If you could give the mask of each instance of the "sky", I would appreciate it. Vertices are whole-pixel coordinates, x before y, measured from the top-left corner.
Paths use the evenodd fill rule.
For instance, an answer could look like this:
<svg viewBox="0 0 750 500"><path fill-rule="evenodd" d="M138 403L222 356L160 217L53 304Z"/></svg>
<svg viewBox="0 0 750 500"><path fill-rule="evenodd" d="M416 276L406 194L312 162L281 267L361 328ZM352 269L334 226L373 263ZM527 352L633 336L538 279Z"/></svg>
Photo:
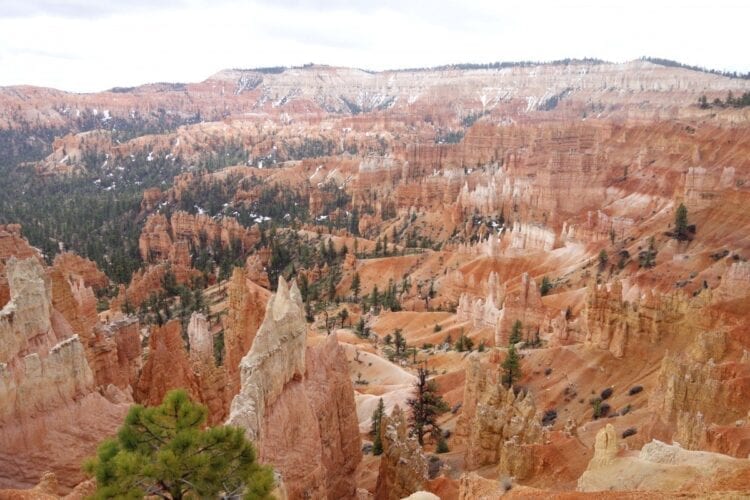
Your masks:
<svg viewBox="0 0 750 500"><path fill-rule="evenodd" d="M311 63L379 70L461 63L594 57L620 63L647 55L676 60L687 64L740 72L749 72L747 21L750 17L750 0L431 0L0 0L0 86L27 84L78 92L100 91L116 86L130 86L154 82L198 82L222 69L301 65Z"/></svg>

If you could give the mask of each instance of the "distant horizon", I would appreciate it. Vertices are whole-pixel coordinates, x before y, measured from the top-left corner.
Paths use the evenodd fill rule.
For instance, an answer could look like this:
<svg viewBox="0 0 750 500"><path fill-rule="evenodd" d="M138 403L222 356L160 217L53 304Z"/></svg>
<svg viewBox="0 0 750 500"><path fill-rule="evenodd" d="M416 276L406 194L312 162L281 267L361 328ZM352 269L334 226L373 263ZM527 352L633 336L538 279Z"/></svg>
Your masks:
<svg viewBox="0 0 750 500"><path fill-rule="evenodd" d="M652 54L689 65L741 73L750 72L750 60L746 55L746 20L750 18L750 3L745 0L488 0L248 0L2 0L0 8L0 85L31 85L75 92L99 92L110 88L141 85L145 82L197 82L223 68L240 67L300 66L311 61L352 68L367 68L373 71L439 66L450 60L464 62L550 60L591 57L620 63Z"/></svg>
<svg viewBox="0 0 750 500"><path fill-rule="evenodd" d="M305 69L313 67L323 67L337 69L350 69L373 73L432 71L452 69L502 69L516 67L527 67L572 64L587 64L618 65L641 61L648 62L656 65L706 73L728 78L750 79L750 72L744 72L691 65L678 61L664 58L648 56L641 56L621 61L611 61L593 57L567 58L552 60L515 60L483 62L457 62L440 64L432 66L414 67L397 67L382 69L375 69L318 62L309 62L304 64L248 67L228 67L219 69L208 74L203 78L190 81L167 80L157 81L146 81L132 85L116 85L103 89L87 91L81 91L24 83L0 85L0 88L29 87L48 89L74 94L94 94L113 91L136 89L150 85L184 85L200 83L223 71L237 71L278 73L294 69ZM657 61L664 61L673 64L664 64ZM472 66L472 68L461 68L461 66ZM492 66L503 66L498 68Z"/></svg>

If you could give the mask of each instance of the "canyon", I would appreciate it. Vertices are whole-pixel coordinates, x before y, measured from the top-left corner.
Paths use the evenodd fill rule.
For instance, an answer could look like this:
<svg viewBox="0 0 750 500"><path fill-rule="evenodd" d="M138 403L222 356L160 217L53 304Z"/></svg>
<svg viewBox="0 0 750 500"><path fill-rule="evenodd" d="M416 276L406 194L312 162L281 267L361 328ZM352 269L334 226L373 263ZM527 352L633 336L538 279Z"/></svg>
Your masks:
<svg viewBox="0 0 750 500"><path fill-rule="evenodd" d="M0 136L15 146L19 129L50 139L31 157L0 167L22 173L47 190L65 185L81 204L95 195L127 207L115 214L125 229L122 249L94 230L84 242L52 236L49 216L69 229L65 215L39 210L0 218L0 498L79 497L96 488L80 466L102 440L115 434L130 406L159 404L170 389L181 388L207 408L209 425L237 425L255 445L259 462L272 467L280 498L587 498L748 496L750 440L750 264L750 110L739 107L700 107L697 101L750 91L750 81L642 60L619 64L575 60L548 64L374 72L317 65L273 70L224 70L197 84L149 84L90 95L29 87L0 88ZM420 439L413 433L415 386L422 369L445 406L434 422L440 428ZM518 376L505 383L514 362Z"/></svg>

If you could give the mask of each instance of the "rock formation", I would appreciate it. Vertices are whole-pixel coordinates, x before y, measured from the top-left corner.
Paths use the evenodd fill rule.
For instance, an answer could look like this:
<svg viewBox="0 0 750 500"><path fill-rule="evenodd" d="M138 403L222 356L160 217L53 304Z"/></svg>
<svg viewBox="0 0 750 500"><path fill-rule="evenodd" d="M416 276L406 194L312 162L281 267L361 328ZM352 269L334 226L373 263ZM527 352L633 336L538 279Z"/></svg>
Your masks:
<svg viewBox="0 0 750 500"><path fill-rule="evenodd" d="M99 270L94 262L70 252L64 252L55 256L53 267L61 270L68 279L77 277L82 279L85 286L96 290L104 288L109 285L109 280L105 274Z"/></svg>
<svg viewBox="0 0 750 500"><path fill-rule="evenodd" d="M591 281L587 287L586 308L584 313L586 320L586 341L601 349L608 350L616 357L623 358L629 341L657 343L662 336L677 331L677 326L682 324L688 309L688 300L679 292L666 295L650 292L645 294L636 302L631 304L623 300L622 285L619 281L615 281L608 287ZM694 324L689 327L694 331Z"/></svg>
<svg viewBox="0 0 750 500"><path fill-rule="evenodd" d="M10 290L6 275L4 271L8 259L14 256L19 259L23 259L31 257L39 259L41 258L38 251L29 245L27 241L21 236L21 226L17 224L9 224L7 225L0 225L0 306L5 305L10 299Z"/></svg>
<svg viewBox="0 0 750 500"><path fill-rule="evenodd" d="M226 217L217 220L205 214L192 215L182 211L176 211L169 220L163 215L158 213L150 215L145 224L139 240L139 250L144 261L153 263L168 259L175 254L173 247L179 241L187 242L193 248L202 248L208 245L214 245L217 241L226 248L238 241L243 249L250 249L259 239L259 235L257 225L249 229L244 227L234 218Z"/></svg>
<svg viewBox="0 0 750 500"><path fill-rule="evenodd" d="M659 427L674 429L671 438L687 449L698 450L709 450L746 457L750 446L747 441L750 430L746 419L750 411L750 403L747 396L750 386L750 363L743 359L739 361L723 360L727 347L727 341L725 332L703 332L697 336L685 352L673 354L668 353L663 357L658 375L657 386L649 402Z"/></svg>
<svg viewBox="0 0 750 500"><path fill-rule="evenodd" d="M196 378L189 360L181 334L181 326L178 320L172 320L160 327L155 326L151 328L147 358L140 377L134 389L134 397L137 402L152 406L161 404L165 394L170 390L183 387L195 400L200 400L200 395Z"/></svg>
<svg viewBox="0 0 750 500"><path fill-rule="evenodd" d="M534 467L533 451L531 446L542 441L542 430L532 394L523 390L515 395L513 390L506 390L500 382L500 374L497 367L483 367L476 356L472 356L467 366L462 409L455 431L458 440L466 443L465 462L466 469L470 471L488 465L497 465L501 474L514 476L519 479L526 477Z"/></svg>
<svg viewBox="0 0 750 500"><path fill-rule="evenodd" d="M250 350L240 363L241 385L239 394L234 398L228 423L244 427L249 438L257 444L261 461L272 464L280 473L290 498L316 497L353 498L356 490L353 473L360 460L358 427L352 387L347 370L346 358L333 334L308 346L306 325L300 293L295 282L290 288L281 277L277 291L268 302L265 317Z"/></svg>
<svg viewBox="0 0 750 500"><path fill-rule="evenodd" d="M240 385L240 363L243 358L250 350L263 319L270 293L248 279L246 268L236 267L228 284L228 312L225 323L224 344L225 353L224 362L227 372L230 395L230 398L235 396L239 391Z"/></svg>
<svg viewBox="0 0 750 500"><path fill-rule="evenodd" d="M540 292L535 280L526 273L522 273L520 287L507 293L498 320L498 324L495 337L495 343L499 346L506 346L515 321L521 321L523 333L521 337L525 340L533 338L543 326L545 321L545 314Z"/></svg>
<svg viewBox="0 0 750 500"><path fill-rule="evenodd" d="M748 474L750 470L750 459L737 459L716 453L683 450L679 445L670 445L655 440L645 445L638 454L630 453L622 456L618 454L617 438L613 426L609 424L597 433L594 455L587 469L578 481L578 490L586 492L595 491L617 491L638 490L653 491L704 490L716 493L726 488L722 483L722 479Z"/></svg>
<svg viewBox="0 0 750 500"><path fill-rule="evenodd" d="M406 419L406 415L397 405L389 416L384 416L381 425L381 438L383 445L383 452L381 457L375 496L376 500L397 500L424 489L424 485L428 479L428 465L427 458L416 438L409 435Z"/></svg>
<svg viewBox="0 0 750 500"><path fill-rule="evenodd" d="M35 257L21 260L11 257L5 269L10 291L10 301L0 310L0 487L33 486L45 471L52 470L60 474L66 487L72 487L83 479L80 464L83 458L92 453L101 439L112 432L121 422L127 407L127 398L115 389L109 391L110 401L95 390L94 376L87 361L83 345L63 315L53 308L51 285L42 265Z"/></svg>

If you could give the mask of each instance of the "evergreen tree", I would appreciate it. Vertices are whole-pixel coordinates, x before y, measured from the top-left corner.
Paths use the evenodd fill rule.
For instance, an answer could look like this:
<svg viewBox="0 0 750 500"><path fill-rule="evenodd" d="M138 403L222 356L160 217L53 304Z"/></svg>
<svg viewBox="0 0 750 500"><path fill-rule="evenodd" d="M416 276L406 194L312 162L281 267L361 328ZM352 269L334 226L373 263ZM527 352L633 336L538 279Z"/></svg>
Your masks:
<svg viewBox="0 0 750 500"><path fill-rule="evenodd" d="M402 329L396 329L394 332L394 337L395 357L401 357L405 354L407 346L407 342L402 333Z"/></svg>
<svg viewBox="0 0 750 500"><path fill-rule="evenodd" d="M521 375L520 368L520 363L518 355L515 349L515 344L511 343L508 348L508 354L502 364L503 373L502 380L503 385L507 388L511 388L514 382L518 381Z"/></svg>
<svg viewBox="0 0 750 500"><path fill-rule="evenodd" d="M437 418L444 413L448 411L448 405L442 397L438 394L435 382L426 378L428 374L427 369L423 367L419 367L414 388L414 396L406 401L411 410L409 421L412 434L417 436L418 441L420 445L424 446L424 436L428 433L432 434L434 438L438 438L441 434L440 428L437 422Z"/></svg>
<svg viewBox="0 0 750 500"><path fill-rule="evenodd" d="M444 436L441 435L438 441L436 448L436 452L440 454L449 452L450 451L448 446L447 441Z"/></svg>
<svg viewBox="0 0 750 500"><path fill-rule="evenodd" d="M648 239L648 246L647 250L639 252L639 266L645 268L650 268L654 267L656 263L655 259L657 254L655 243L655 239L653 236Z"/></svg>
<svg viewBox="0 0 750 500"><path fill-rule="evenodd" d="M361 284L360 277L358 272L355 272L352 278L351 289L354 295L355 300L358 299L361 289Z"/></svg>
<svg viewBox="0 0 750 500"><path fill-rule="evenodd" d="M542 296L546 296L553 287L551 282L547 276L543 276L542 282L540 286L540 293Z"/></svg>
<svg viewBox="0 0 750 500"><path fill-rule="evenodd" d="M168 393L160 406L148 408L138 405L132 406L116 438L104 441L99 447L96 457L86 462L85 469L96 478L97 488L93 498L139 498L149 496L176 499L188 497L212 498L243 495L247 499L268 499L274 483L272 469L257 464L254 446L245 438L244 429L228 426L204 428L208 409L192 402L184 390L176 390Z"/></svg>
<svg viewBox="0 0 750 500"><path fill-rule="evenodd" d="M349 313L347 309L345 308L340 311L338 315L340 320L341 320L341 328L343 328L345 322L348 318L349 317Z"/></svg>
<svg viewBox="0 0 750 500"><path fill-rule="evenodd" d="M372 415L371 420L372 420L370 433L373 438L373 455L377 456L383 453L381 434L381 427L382 419L385 413L384 403L382 398L379 398L378 404Z"/></svg>
<svg viewBox="0 0 750 500"><path fill-rule="evenodd" d="M599 254L598 256L599 268L600 270L604 270L607 264L608 260L608 255L605 249L602 249Z"/></svg>
<svg viewBox="0 0 750 500"><path fill-rule="evenodd" d="M512 329L509 338L509 344L514 345L522 340L522 324L520 320L516 320L512 326Z"/></svg>
<svg viewBox="0 0 750 500"><path fill-rule="evenodd" d="M375 284L372 290L370 300L371 306L377 309L379 305L379 294L377 286Z"/></svg>
<svg viewBox="0 0 750 500"><path fill-rule="evenodd" d="M676 238L679 240L686 240L688 237L688 212L686 207L682 202L677 209L675 215L675 229L674 233Z"/></svg>

